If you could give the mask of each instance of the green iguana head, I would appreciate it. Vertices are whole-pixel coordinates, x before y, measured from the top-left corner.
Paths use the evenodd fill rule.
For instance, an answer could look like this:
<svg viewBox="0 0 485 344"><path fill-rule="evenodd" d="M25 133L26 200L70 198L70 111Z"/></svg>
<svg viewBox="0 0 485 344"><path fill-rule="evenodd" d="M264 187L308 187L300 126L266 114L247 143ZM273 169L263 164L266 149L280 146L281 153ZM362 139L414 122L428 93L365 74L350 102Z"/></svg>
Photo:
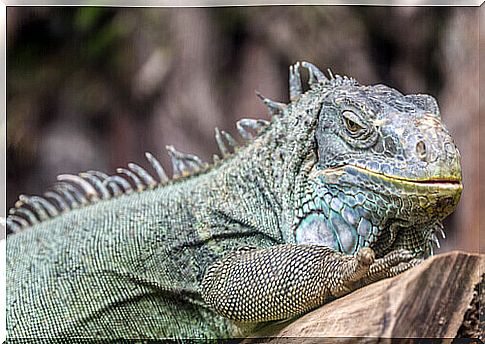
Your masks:
<svg viewBox="0 0 485 344"><path fill-rule="evenodd" d="M290 71L290 90L294 91L290 112L307 111L309 99L318 98L313 104L315 121L312 127L314 138L313 150L308 154L309 166L301 172L305 177L297 187L296 208L296 219L292 228L297 243L318 243L352 255L362 246L371 246L379 257L394 249L403 248L413 251L418 255L432 255L432 242L438 243L435 232L442 229L441 220L453 212L460 198L462 187L461 178L460 155L454 142L441 120L438 107L434 98L428 95L404 95L385 85L363 86L348 77L332 76L329 80L310 63L302 63L309 69L311 90L303 94L299 85L298 64Z"/></svg>

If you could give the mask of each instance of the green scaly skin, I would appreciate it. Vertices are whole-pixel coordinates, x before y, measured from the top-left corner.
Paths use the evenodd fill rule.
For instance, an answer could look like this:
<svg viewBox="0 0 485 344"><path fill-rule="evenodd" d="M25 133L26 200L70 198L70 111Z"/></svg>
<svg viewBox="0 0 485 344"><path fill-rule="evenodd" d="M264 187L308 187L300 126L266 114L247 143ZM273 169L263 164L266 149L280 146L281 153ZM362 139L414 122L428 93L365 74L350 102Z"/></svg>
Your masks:
<svg viewBox="0 0 485 344"><path fill-rule="evenodd" d="M7 238L7 328L9 338L208 338L245 336L262 322L293 317L371 282L398 274L432 254L432 243L443 219L453 211L461 194L461 173L459 152L441 121L435 99L426 95L403 95L388 86L361 86L355 80L339 76L328 79L311 64L303 63L310 73L310 90L302 93L298 63L290 68L290 91L293 101L286 106L264 99L273 114L270 124L260 130L256 137L230 154L222 147L224 158L211 165L201 165L193 157L181 165L173 151L175 171L183 176L156 185L138 173L144 183L135 183L140 190L120 194L113 186L108 195L98 186L92 189L80 184L85 196L65 191L63 197L79 197L77 202L47 199L56 209L49 209L37 199L24 198L6 221L9 227L19 232ZM54 210L72 208L83 200L88 204L56 215ZM224 134L217 133L219 142Z"/></svg>

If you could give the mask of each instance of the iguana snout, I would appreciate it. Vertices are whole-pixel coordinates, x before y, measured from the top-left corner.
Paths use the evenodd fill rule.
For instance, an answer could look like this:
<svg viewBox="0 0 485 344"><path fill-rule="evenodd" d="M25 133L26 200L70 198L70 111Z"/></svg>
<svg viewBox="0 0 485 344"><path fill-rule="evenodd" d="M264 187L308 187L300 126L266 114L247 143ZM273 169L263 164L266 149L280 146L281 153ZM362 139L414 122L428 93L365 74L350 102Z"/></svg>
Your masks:
<svg viewBox="0 0 485 344"><path fill-rule="evenodd" d="M395 146L395 155L388 154L388 160L376 168L375 164L356 164L377 173L381 173L396 178L423 182L428 181L461 182L460 154L450 134L436 114L417 109L413 112L407 113L396 112L389 115L389 120L378 128L382 136L388 143L392 141Z"/></svg>

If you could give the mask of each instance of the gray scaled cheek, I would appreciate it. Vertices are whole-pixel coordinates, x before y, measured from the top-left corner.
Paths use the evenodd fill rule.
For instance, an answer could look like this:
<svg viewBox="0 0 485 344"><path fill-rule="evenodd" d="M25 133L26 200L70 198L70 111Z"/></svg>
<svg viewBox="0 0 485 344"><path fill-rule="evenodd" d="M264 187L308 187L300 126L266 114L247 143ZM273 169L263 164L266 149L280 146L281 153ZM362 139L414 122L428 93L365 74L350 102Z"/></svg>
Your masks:
<svg viewBox="0 0 485 344"><path fill-rule="evenodd" d="M338 251L339 249L339 244L336 235L332 229L332 228L327 225L327 221L326 217L322 214L316 214L311 214L303 219L296 231L296 240L298 244L314 244L326 246Z"/></svg>

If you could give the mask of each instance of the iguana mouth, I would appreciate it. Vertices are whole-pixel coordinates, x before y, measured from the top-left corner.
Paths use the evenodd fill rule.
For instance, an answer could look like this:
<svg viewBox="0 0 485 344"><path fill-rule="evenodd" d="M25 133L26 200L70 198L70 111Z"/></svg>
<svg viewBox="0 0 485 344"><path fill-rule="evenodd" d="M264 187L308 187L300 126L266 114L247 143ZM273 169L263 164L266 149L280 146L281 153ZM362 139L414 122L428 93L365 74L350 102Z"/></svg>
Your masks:
<svg viewBox="0 0 485 344"><path fill-rule="evenodd" d="M391 175L380 172L378 172L365 168L354 165L347 165L348 167L353 168L367 174L372 175L379 176L380 178L398 181L413 184L422 184L424 185L429 184L433 185L434 184L461 184L461 178L456 176L440 177L434 177L426 179L425 178L421 179L416 179L406 178L399 176Z"/></svg>
<svg viewBox="0 0 485 344"><path fill-rule="evenodd" d="M461 176L439 176L428 178L424 178L420 179L416 178L406 178L401 176L391 175L355 165L347 165L328 168L324 170L314 171L318 174L326 177L331 182L335 182L335 179L339 180L341 176L345 174L356 175L366 175L371 180L375 181L376 179L380 182L386 182L406 188L407 187L415 187L418 189L424 188L446 190L453 192L460 192L462 188Z"/></svg>

